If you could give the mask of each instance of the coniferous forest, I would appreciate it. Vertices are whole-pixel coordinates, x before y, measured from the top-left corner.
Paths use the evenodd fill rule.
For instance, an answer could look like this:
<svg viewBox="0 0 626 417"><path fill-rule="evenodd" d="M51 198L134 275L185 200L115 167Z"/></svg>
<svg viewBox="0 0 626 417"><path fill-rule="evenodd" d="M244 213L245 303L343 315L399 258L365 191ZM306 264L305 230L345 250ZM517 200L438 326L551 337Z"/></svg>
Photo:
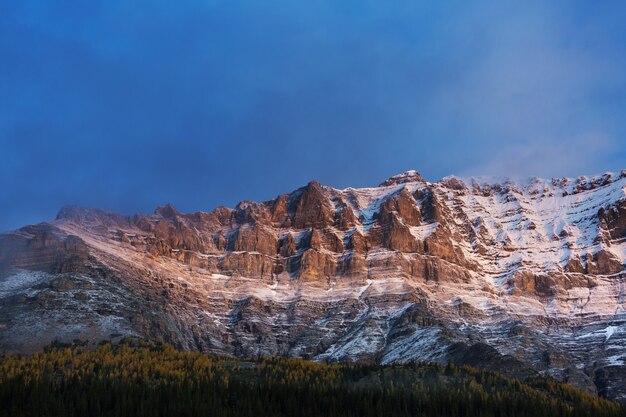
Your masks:
<svg viewBox="0 0 626 417"><path fill-rule="evenodd" d="M538 378L523 381L509 380L498 374L469 367L418 362L386 366L359 364L323 364L297 359L262 358L245 360L218 357L196 352L181 352L169 346L134 340L119 344L103 343L94 350L78 345L53 345L31 356L9 355L0 357L0 416L61 416L65 417L132 416L231 416L235 417L294 416L310 417L329 416L533 416L626 416L626 407L550 379Z"/></svg>

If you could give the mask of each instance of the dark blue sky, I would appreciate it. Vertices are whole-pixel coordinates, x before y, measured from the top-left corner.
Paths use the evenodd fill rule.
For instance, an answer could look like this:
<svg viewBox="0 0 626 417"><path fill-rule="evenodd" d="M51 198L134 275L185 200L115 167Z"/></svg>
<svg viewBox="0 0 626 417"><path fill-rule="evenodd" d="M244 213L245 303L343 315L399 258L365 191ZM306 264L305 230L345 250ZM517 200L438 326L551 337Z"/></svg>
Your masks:
<svg viewBox="0 0 626 417"><path fill-rule="evenodd" d="M232 206L243 199L266 200L315 179L336 187L374 185L393 174L415 168L431 181L447 175L574 176L626 169L626 3L622 1L503 2L333 1L117 1L1 1L0 5L0 231L53 218L60 205L69 204L99 207L124 213L147 212L169 201L183 211L210 210L220 204Z"/></svg>

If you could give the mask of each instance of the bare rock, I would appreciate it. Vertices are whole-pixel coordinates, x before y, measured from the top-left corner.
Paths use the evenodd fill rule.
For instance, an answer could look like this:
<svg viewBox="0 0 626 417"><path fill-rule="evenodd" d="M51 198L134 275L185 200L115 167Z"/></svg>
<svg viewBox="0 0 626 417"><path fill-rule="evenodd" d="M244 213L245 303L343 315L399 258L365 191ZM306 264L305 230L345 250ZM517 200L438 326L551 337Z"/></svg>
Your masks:
<svg viewBox="0 0 626 417"><path fill-rule="evenodd" d="M234 251L245 251L258 252L267 255L273 255L277 253L278 249L278 241L274 234L264 226L260 224L251 225L242 225L229 237L228 249Z"/></svg>
<svg viewBox="0 0 626 417"><path fill-rule="evenodd" d="M285 257L289 257L294 256L297 252L296 243L291 233L289 233L281 240L279 252L281 256Z"/></svg>
<svg viewBox="0 0 626 417"><path fill-rule="evenodd" d="M585 269L579 256L578 255L574 255L569 257L569 259L566 264L564 270L567 272L574 273L578 273L582 274L585 273Z"/></svg>
<svg viewBox="0 0 626 417"><path fill-rule="evenodd" d="M382 222L389 218L390 213L397 213L398 217L402 219L405 224L411 226L419 226L422 221L422 216L411 193L404 187L401 192L386 200L381 206L379 214Z"/></svg>
<svg viewBox="0 0 626 417"><path fill-rule="evenodd" d="M294 227L299 229L312 228L322 228L333 225L334 211L332 204L326 196L322 187L318 182L314 181L308 184L304 189L298 201L293 223Z"/></svg>
<svg viewBox="0 0 626 417"><path fill-rule="evenodd" d="M411 233L408 226L407 226L400 221L394 213L388 213L386 219L381 218L382 230L382 240L384 247L403 252L423 252L423 247L422 246Z"/></svg>
<svg viewBox="0 0 626 417"><path fill-rule="evenodd" d="M610 237L610 239L615 240L626 238L626 200L621 200L620 202L606 209L602 208L599 209L598 216L605 225Z"/></svg>
<svg viewBox="0 0 626 417"><path fill-rule="evenodd" d="M336 265L332 258L327 254L312 249L308 249L303 252L300 258L299 278L305 281L316 280L327 280L336 274Z"/></svg>
<svg viewBox="0 0 626 417"><path fill-rule="evenodd" d="M237 205L231 214L233 221L238 225L258 223L265 224L269 224L271 219L271 214L266 206L255 202L243 201Z"/></svg>
<svg viewBox="0 0 626 417"><path fill-rule="evenodd" d="M352 209L349 206L345 205L336 211L336 216L335 223L337 227L341 230L347 230L355 226L358 222L358 221Z"/></svg>
<svg viewBox="0 0 626 417"><path fill-rule="evenodd" d="M592 256L589 256L587 260L587 272L592 275L612 275L621 272L624 268L624 266L620 260L611 252L605 249L602 249Z"/></svg>
<svg viewBox="0 0 626 417"><path fill-rule="evenodd" d="M414 170L410 170L405 172L401 174L395 175L386 180L378 185L381 187L385 187L402 184L416 182L424 183L425 181L418 172Z"/></svg>
<svg viewBox="0 0 626 417"><path fill-rule="evenodd" d="M280 226L284 224L289 218L287 208L287 201L288 195L281 195L274 200L272 204L271 213L271 220L274 225Z"/></svg>
<svg viewBox="0 0 626 417"><path fill-rule="evenodd" d="M368 248L366 239L359 231L355 229L350 235L348 239L348 243L347 248L352 250L357 253L363 254L367 252Z"/></svg>
<svg viewBox="0 0 626 417"><path fill-rule="evenodd" d="M461 249L455 245L449 231L443 227L438 227L436 231L431 234L424 242L424 252L430 255L455 264L468 267L472 269L476 269L476 266L467 261Z"/></svg>

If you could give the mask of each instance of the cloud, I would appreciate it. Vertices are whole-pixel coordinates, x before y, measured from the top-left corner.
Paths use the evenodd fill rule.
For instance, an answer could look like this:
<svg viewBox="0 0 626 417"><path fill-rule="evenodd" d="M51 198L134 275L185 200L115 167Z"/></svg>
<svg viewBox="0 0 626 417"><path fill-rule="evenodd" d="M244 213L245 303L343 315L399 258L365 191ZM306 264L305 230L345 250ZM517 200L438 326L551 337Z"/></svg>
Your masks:
<svg viewBox="0 0 626 417"><path fill-rule="evenodd" d="M556 140L549 138L539 141L530 143L526 142L509 144L500 148L491 155L487 163L475 166L461 174L471 176L492 175L496 176L505 175L515 177L536 177L552 178L557 172L561 176L572 176L601 174L606 171L596 171L606 157L606 153L614 152L619 146L615 141L601 133L591 132L566 140Z"/></svg>
<svg viewBox="0 0 626 417"><path fill-rule="evenodd" d="M465 72L457 73L452 81L433 96L433 103L426 120L436 121L433 134L454 144L454 150L469 155L462 166L452 167L455 172L486 173L509 176L539 175L550 176L574 175L620 168L611 157L624 148L624 142L618 140L626 133L620 115L626 108L625 92L626 80L624 53L617 42L609 42L620 30L615 19L583 19L572 10L541 3L514 7L493 7L483 14L462 21L454 39L465 38L464 45L475 53L466 60ZM577 149L586 149L585 155L576 155ZM513 155L518 156L512 160L505 159Z"/></svg>
<svg viewBox="0 0 626 417"><path fill-rule="evenodd" d="M430 180L459 173L562 176L622 169L626 155L626 52L626 28L620 19L626 6L608 1L590 8L586 3L435 2L398 1L392 5L372 1L360 2L141 2L111 1L47 3L25 0L8 5L0 16L0 185L4 198L0 200L0 230L51 217L62 204L73 203L129 213L149 211L169 200L184 211L209 210L220 204L234 205L241 199L263 200L295 188L314 178L337 187L373 185L396 173L415 168Z"/></svg>

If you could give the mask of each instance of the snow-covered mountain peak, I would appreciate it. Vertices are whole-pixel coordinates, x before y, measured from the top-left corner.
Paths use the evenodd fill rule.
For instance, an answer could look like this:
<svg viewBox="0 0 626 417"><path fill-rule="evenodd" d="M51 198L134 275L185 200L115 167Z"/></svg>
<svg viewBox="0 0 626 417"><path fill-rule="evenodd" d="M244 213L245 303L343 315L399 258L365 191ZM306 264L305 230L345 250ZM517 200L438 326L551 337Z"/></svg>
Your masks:
<svg viewBox="0 0 626 417"><path fill-rule="evenodd" d="M416 170L410 170L403 173L395 175L389 178L383 182L378 186L384 187L402 184L407 183L415 183L413 182L425 183L426 182Z"/></svg>
<svg viewBox="0 0 626 417"><path fill-rule="evenodd" d="M244 201L233 208L219 207L211 212L181 213L171 206L161 207L152 214L127 217L100 210L65 207L55 221L0 235L0 349L26 350L50 340L105 339L115 335L135 335L166 340L182 347L242 356L257 354L303 356L324 360L367 360L383 362L418 359L470 363L508 372L526 367L617 398L626 399L626 272L626 173L559 179L446 178L430 184L413 170L390 178L377 187L336 189L314 182L266 202Z"/></svg>
<svg viewBox="0 0 626 417"><path fill-rule="evenodd" d="M444 177L439 183L445 186L458 189L463 188L479 193L483 193L490 190L501 193L511 191L519 193L534 195L541 193L561 193L569 194L592 190L617 183L616 187L623 187L626 176L626 170L622 170L619 174L610 172L598 175L590 176L580 176L576 178L571 178L567 177L546 179L537 177L472 176L468 177L452 176Z"/></svg>

